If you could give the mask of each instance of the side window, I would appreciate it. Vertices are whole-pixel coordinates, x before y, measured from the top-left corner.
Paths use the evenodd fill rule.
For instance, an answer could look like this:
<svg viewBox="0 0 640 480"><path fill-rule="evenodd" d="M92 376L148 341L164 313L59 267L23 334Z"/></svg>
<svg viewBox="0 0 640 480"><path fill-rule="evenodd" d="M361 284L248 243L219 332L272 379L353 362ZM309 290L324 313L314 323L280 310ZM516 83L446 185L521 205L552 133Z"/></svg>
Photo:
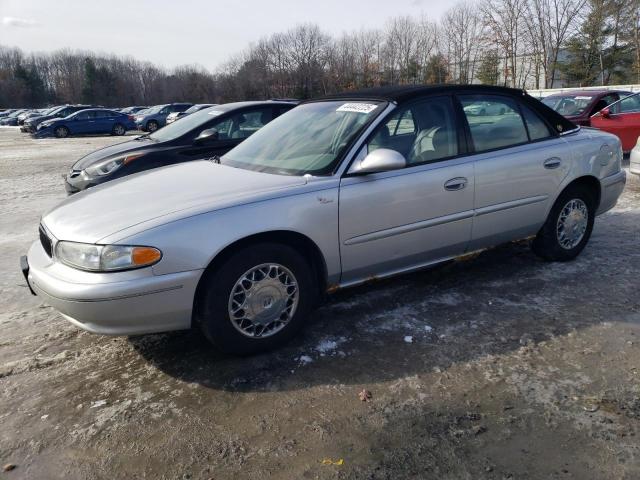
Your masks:
<svg viewBox="0 0 640 480"><path fill-rule="evenodd" d="M515 101L506 97L486 95L460 95L460 99L471 133L476 152L480 152L517 145L528 142L529 140L523 119L518 111L518 107Z"/></svg>
<svg viewBox="0 0 640 480"><path fill-rule="evenodd" d="M416 103L392 113L391 117L376 130L367 144L368 153L379 148L393 149L402 154L406 159L409 165L414 164L428 163L457 155L457 130L455 126L454 113L451 102L450 97L436 97Z"/></svg>
<svg viewBox="0 0 640 480"><path fill-rule="evenodd" d="M615 105L615 108L613 109L613 113L625 113L636 112L640 111L640 95L635 95L629 96L623 99Z"/></svg>
<svg viewBox="0 0 640 480"><path fill-rule="evenodd" d="M214 128L218 130L218 140L226 140L230 138L230 136L232 121L230 117L226 118L226 119L216 122L210 126L209 126L204 129Z"/></svg>
<svg viewBox="0 0 640 480"><path fill-rule="evenodd" d="M96 111L95 110L94 115L96 119L101 119L108 118L112 116L110 113L111 112L103 111Z"/></svg>
<svg viewBox="0 0 640 480"><path fill-rule="evenodd" d="M167 114L171 112L172 110L171 111L170 107L164 107L158 112L161 114Z"/></svg>
<svg viewBox="0 0 640 480"><path fill-rule="evenodd" d="M250 110L235 114L231 118L230 138L235 139L243 139L248 137L270 121L272 116L270 108L263 108L258 110Z"/></svg>
<svg viewBox="0 0 640 480"><path fill-rule="evenodd" d="M80 112L75 115L75 119L78 120L89 120L89 112Z"/></svg>
<svg viewBox="0 0 640 480"><path fill-rule="evenodd" d="M525 120L529 135L531 141L539 140L551 137L552 134L547 125L538 115L525 105L521 105L522 112Z"/></svg>

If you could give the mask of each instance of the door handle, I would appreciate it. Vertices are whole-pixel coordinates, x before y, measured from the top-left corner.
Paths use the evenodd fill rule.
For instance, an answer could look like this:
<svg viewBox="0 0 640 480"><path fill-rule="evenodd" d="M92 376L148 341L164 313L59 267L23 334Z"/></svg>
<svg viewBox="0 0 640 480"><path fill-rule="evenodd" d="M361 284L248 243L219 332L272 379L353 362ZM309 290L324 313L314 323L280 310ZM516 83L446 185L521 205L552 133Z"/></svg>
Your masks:
<svg viewBox="0 0 640 480"><path fill-rule="evenodd" d="M447 181L444 185L444 189L448 191L456 191L461 190L465 188L468 182L467 178L463 177L457 177Z"/></svg>
<svg viewBox="0 0 640 480"><path fill-rule="evenodd" d="M557 157L553 157L544 161L544 164L543 164L546 169L553 169L558 168L561 164L561 159Z"/></svg>

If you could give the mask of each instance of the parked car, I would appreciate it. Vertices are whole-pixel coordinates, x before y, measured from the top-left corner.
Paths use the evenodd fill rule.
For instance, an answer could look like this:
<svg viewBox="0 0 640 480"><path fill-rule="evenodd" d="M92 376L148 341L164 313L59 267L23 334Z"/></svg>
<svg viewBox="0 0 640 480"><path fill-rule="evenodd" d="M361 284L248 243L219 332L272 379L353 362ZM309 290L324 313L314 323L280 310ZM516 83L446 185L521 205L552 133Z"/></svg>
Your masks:
<svg viewBox="0 0 640 480"><path fill-rule="evenodd" d="M158 105L150 108L138 113L135 117L135 121L138 129L149 132L154 132L166 124L166 118L170 113L184 111L193 105L189 103L172 103L174 104Z"/></svg>
<svg viewBox="0 0 640 480"><path fill-rule="evenodd" d="M136 129L132 116L127 115L107 109L86 109L75 112L64 118L53 118L40 123L34 136L36 138L52 137L63 138L73 135L109 133L117 136L125 135L126 131Z"/></svg>
<svg viewBox="0 0 640 480"><path fill-rule="evenodd" d="M21 125L20 130L22 132L26 132L27 128L24 123L34 118L46 116L50 114L59 107L55 106L56 107L46 108L42 110L32 110L27 113L24 113L18 116L18 124ZM23 119L21 124L19 117L24 115Z"/></svg>
<svg viewBox="0 0 640 480"><path fill-rule="evenodd" d="M622 99L606 107L591 117L591 125L595 128L608 132L615 135L620 139L622 146L624 152L628 152L635 146L640 134L640 91Z"/></svg>
<svg viewBox="0 0 640 480"><path fill-rule="evenodd" d="M304 103L277 118L219 159L189 162L150 171L88 190L63 202L41 217L40 236L20 262L29 286L75 325L95 333L128 335L198 327L219 349L243 355L279 346L308 321L308 314L326 292L421 268L508 241L534 236L533 251L546 260L567 261L576 257L588 243L595 217L614 206L625 185L620 140L604 132L583 130L522 91L491 86L448 86L383 88L334 96ZM486 101L504 105L505 115L481 119L462 112L464 107ZM176 128L202 111L174 124Z"/></svg>
<svg viewBox="0 0 640 480"><path fill-rule="evenodd" d="M499 103L487 102L478 102L464 107L465 114L482 116L489 115L503 115L507 111L503 105Z"/></svg>
<svg viewBox="0 0 640 480"><path fill-rule="evenodd" d="M47 114L48 115L39 116L26 120L21 130L22 131L28 133L36 133L38 125L45 121L58 118L64 118L78 111L91 108L96 108L95 106L87 105L62 105Z"/></svg>
<svg viewBox="0 0 640 480"><path fill-rule="evenodd" d="M575 90L575 91L553 94L545 97L542 102L578 125L585 126L591 126L591 117L600 110L626 96L631 95L631 92L615 90Z"/></svg>
<svg viewBox="0 0 640 480"><path fill-rule="evenodd" d="M18 109L5 109L7 110L0 111L0 119L9 115L17 110Z"/></svg>
<svg viewBox="0 0 640 480"><path fill-rule="evenodd" d="M204 109L162 129L126 142L106 147L91 153L76 162L65 179L65 188L69 194L138 172L167 165L224 154L258 129L282 113L294 107L296 103L263 101L232 103Z"/></svg>
<svg viewBox="0 0 640 480"><path fill-rule="evenodd" d="M173 112L168 115L166 120L166 124L170 124L178 119L190 114L201 110L205 108L211 107L217 104L196 104L186 110L181 112L177 111Z"/></svg>
<svg viewBox="0 0 640 480"><path fill-rule="evenodd" d="M15 111L0 119L0 126L17 126L18 124L18 116L28 110L26 109L18 109L20 110L15 110Z"/></svg>

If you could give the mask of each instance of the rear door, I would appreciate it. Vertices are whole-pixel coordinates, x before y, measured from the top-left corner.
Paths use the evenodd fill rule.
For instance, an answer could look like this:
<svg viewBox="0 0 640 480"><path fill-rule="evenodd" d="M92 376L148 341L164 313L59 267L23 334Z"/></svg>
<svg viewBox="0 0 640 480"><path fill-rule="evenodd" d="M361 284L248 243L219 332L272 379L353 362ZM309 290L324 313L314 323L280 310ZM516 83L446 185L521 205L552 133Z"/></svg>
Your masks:
<svg viewBox="0 0 640 480"><path fill-rule="evenodd" d="M558 188L570 170L571 152L566 142L552 131L544 120L523 102L508 96L479 94L475 95L458 95L464 110L472 111L475 102L489 101L499 105L499 115L478 116L465 114L474 151L475 183L474 221L470 251L535 234L544 222L548 211L558 192Z"/></svg>
<svg viewBox="0 0 640 480"><path fill-rule="evenodd" d="M343 283L357 282L373 276L403 271L463 253L471 237L474 191L473 160L467 156L460 156L464 149L452 98L447 95L419 100L395 111L374 132L357 157L362 158L375 149L384 148L396 150L407 159L407 168L365 175L348 175L341 180L339 206L339 228Z"/></svg>
<svg viewBox="0 0 640 480"><path fill-rule="evenodd" d="M613 134L619 137L622 143L623 151L628 152L634 147L640 134L640 94L636 93L610 105L608 117L599 112L591 118L591 125L596 128Z"/></svg>
<svg viewBox="0 0 640 480"><path fill-rule="evenodd" d="M94 118L93 123L91 127L93 133L110 133L112 130L114 122L114 113L109 111L103 110L95 110L94 113Z"/></svg>

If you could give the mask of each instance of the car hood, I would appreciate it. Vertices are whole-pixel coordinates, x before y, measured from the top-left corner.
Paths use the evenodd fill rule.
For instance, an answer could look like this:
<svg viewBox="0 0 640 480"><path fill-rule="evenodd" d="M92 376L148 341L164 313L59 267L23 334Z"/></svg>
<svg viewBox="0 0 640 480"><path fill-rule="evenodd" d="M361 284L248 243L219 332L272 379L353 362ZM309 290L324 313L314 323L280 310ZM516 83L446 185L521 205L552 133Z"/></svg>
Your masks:
<svg viewBox="0 0 640 480"><path fill-rule="evenodd" d="M152 141L154 140L144 139L138 140L131 140L105 147L92 152L76 161L72 168L74 170L83 170L91 165L109 158L115 157L121 154L148 148L148 147L161 145L161 143Z"/></svg>
<svg viewBox="0 0 640 480"><path fill-rule="evenodd" d="M97 186L69 197L43 216L42 221L51 234L60 240L94 243L136 225L142 230L160 223L214 210L231 207L277 195L284 191L306 183L306 178L263 173L229 167L204 160L174 165L147 171Z"/></svg>

